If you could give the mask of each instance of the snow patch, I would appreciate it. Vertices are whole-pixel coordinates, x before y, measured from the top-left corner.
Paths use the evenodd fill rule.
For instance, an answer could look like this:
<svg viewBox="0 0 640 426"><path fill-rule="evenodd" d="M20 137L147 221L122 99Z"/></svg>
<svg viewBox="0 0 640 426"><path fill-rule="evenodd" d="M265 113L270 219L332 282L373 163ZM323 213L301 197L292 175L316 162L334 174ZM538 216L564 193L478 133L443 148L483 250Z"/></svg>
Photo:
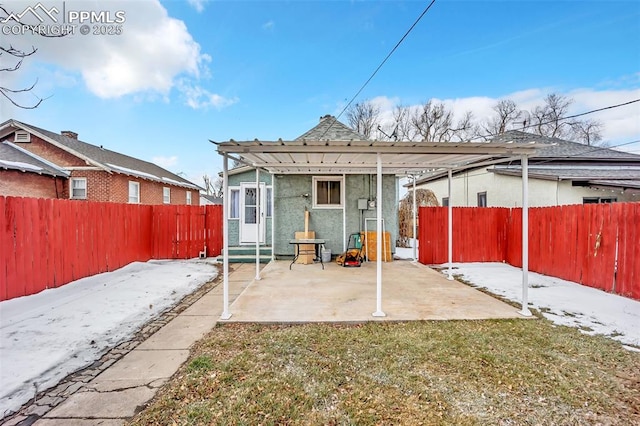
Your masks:
<svg viewBox="0 0 640 426"><path fill-rule="evenodd" d="M81 279L58 288L49 289L33 295L0 302L0 352L1 356L0 381L0 418L18 409L34 396L36 388L40 391L54 386L67 375L92 363L110 348L131 338L143 325L216 276L218 271L212 264L197 260L165 261L134 262L118 270Z"/></svg>

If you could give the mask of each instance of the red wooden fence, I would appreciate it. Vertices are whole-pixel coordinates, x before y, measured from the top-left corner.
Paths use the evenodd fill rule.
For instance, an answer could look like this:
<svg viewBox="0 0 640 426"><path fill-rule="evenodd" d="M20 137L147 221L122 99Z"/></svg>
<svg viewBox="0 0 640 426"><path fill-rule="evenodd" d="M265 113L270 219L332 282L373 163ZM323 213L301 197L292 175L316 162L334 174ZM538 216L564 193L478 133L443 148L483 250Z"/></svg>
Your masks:
<svg viewBox="0 0 640 426"><path fill-rule="evenodd" d="M158 206L73 201L67 200L4 197L0 197L0 301L36 293L47 288L58 287L74 280L100 273L117 269L133 261L146 261L150 259L172 259L197 257L206 244L208 256L220 255L222 244L222 206Z"/></svg>
<svg viewBox="0 0 640 426"><path fill-rule="evenodd" d="M640 203L615 203L611 204L559 206L529 209L529 269L533 271L561 278L640 300ZM453 208L453 262L464 262L504 261L519 268L522 263L522 210L518 208L461 208ZM419 224L420 262L426 264L447 263L447 208L423 207L419 213Z"/></svg>

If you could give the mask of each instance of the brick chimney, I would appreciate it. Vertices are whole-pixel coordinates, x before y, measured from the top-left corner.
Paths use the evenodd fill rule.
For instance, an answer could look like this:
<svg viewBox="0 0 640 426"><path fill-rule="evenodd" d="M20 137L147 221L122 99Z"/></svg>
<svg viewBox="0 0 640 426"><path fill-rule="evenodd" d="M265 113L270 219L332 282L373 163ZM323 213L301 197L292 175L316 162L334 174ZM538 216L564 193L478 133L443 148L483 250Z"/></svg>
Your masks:
<svg viewBox="0 0 640 426"><path fill-rule="evenodd" d="M67 137L78 140L78 133L72 131L66 130L64 130L60 132L61 135Z"/></svg>

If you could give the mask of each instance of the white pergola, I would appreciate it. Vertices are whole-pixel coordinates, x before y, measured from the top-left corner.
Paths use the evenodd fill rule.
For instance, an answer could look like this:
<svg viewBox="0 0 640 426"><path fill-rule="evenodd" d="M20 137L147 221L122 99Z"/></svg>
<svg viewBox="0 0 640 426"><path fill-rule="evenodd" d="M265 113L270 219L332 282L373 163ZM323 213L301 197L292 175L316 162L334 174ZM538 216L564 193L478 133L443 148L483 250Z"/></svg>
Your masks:
<svg viewBox="0 0 640 426"><path fill-rule="evenodd" d="M224 209L223 249L225 254L223 268L223 308L222 319L229 319L232 315L229 308L228 220L228 162L230 158L255 168L258 183L260 170L275 174L333 175L344 174L377 174L377 252L382 253L382 175L412 176L414 184L414 236L416 224L415 179L426 172L447 171L449 179L449 199L451 200L451 188L452 172L471 166L484 166L514 160L522 160L522 204L523 208L522 231L522 303L520 313L525 316L531 316L528 306L528 157L535 153L536 146L534 142L525 143L507 142L408 142L324 140L264 141L257 140L251 141L212 142L217 145L217 152L224 157L223 173ZM377 262L376 308L372 315L376 317L385 317L382 307L382 258L378 255ZM452 203L448 205L448 277L452 280ZM260 280L259 243L256 243L256 279ZM414 261L418 260L414 245Z"/></svg>

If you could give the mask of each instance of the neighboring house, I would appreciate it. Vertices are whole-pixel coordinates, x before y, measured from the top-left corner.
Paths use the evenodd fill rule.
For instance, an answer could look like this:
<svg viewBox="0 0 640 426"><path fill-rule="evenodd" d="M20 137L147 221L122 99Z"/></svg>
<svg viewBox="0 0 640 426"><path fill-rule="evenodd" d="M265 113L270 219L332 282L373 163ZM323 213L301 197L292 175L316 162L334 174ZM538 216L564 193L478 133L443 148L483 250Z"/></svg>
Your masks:
<svg viewBox="0 0 640 426"><path fill-rule="evenodd" d="M0 195L13 196L71 199L124 203L153 204L199 204L201 187L152 163L141 160L81 141L75 132L64 131L59 134L14 120L9 120L0 124Z"/></svg>
<svg viewBox="0 0 640 426"><path fill-rule="evenodd" d="M204 194L200 193L200 205L222 205L223 201L222 197L215 196L215 195Z"/></svg>
<svg viewBox="0 0 640 426"><path fill-rule="evenodd" d="M241 166L228 171L229 198L227 203L229 222L229 246L255 245L257 239L262 244L275 247L275 256L288 256L294 254L294 248L288 241L294 238L295 232L304 231L305 210L310 212L309 230L314 231L316 236L327 241L325 245L334 254L343 252L348 242L349 235L365 229L375 232L376 202L376 176L368 174L338 174L334 175L292 174L272 175L263 171L259 172L260 191L256 191L256 172L253 167ZM320 118L320 123L296 139L302 143L325 140L340 141L364 141L368 139L328 115ZM397 209L398 204L397 177L387 173L383 178L383 215L385 230L390 232L391 250L395 252L398 216ZM256 201L260 199L258 212Z"/></svg>
<svg viewBox="0 0 640 426"><path fill-rule="evenodd" d="M528 191L529 205L533 207L588 203L629 202L640 201L640 155L633 154L601 147L596 147L554 138L543 137L519 131L510 131L491 139L496 142L505 142L524 143L533 141L543 145L529 160L528 174L529 178ZM441 205L447 206L450 201L455 206L489 206L514 207L522 205L522 168L519 160L508 163L481 167L471 167L453 172L452 184L452 200L448 200L448 180L446 172L440 172L418 178L415 187L433 190ZM406 184L407 189L411 189L412 184Z"/></svg>

